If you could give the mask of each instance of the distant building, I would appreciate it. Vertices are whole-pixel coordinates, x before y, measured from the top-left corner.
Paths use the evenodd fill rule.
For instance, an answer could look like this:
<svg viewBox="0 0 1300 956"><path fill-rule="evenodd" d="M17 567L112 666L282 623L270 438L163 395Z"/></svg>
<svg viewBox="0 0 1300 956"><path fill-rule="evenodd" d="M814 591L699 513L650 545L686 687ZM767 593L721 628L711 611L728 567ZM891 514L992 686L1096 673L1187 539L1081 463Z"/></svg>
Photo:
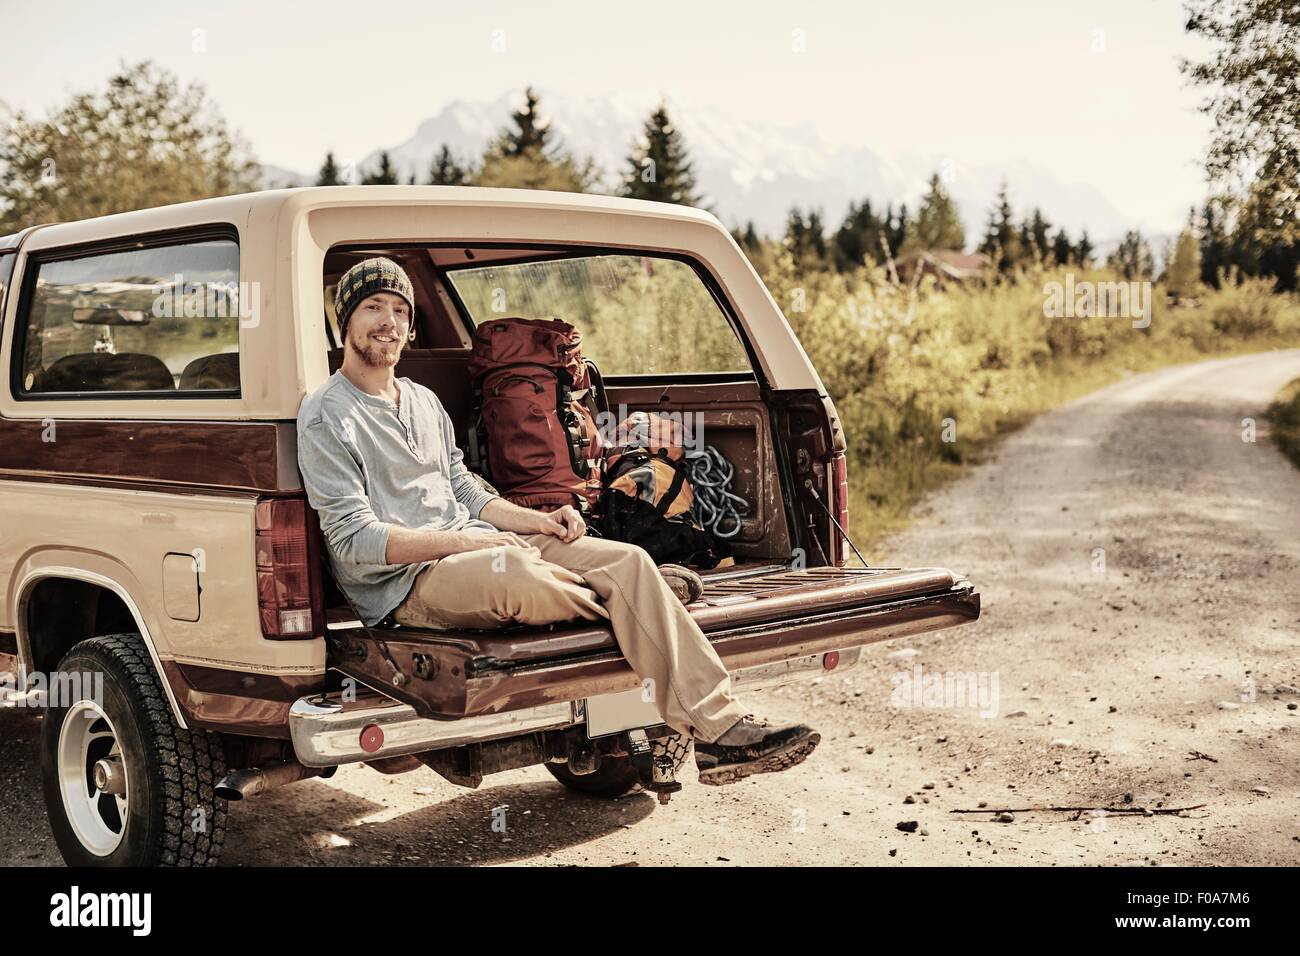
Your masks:
<svg viewBox="0 0 1300 956"><path fill-rule="evenodd" d="M934 276L938 284L963 283L982 279L991 265L989 257L982 253L968 253L952 250L931 250L912 254L896 261L896 266L900 281L909 284L917 280L917 274Z"/></svg>

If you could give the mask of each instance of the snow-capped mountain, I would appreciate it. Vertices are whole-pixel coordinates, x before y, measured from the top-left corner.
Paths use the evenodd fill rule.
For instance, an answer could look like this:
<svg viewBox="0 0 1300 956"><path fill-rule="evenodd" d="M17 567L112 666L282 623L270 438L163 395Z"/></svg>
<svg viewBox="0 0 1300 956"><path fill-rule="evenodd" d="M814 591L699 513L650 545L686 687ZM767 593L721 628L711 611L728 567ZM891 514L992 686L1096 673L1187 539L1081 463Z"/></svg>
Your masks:
<svg viewBox="0 0 1300 956"><path fill-rule="evenodd" d="M884 157L866 146L852 148L830 145L811 125L787 126L749 121L715 107L668 99L668 110L684 136L706 204L729 226L753 220L760 233L781 234L789 208L820 209L828 229L839 224L850 202L869 198L876 209L905 202L914 210L932 172L941 171L967 225L968 244L981 236L998 187L1006 180L1018 216L1038 206L1055 226L1063 226L1074 237L1085 226L1096 242L1118 237L1134 224L1092 186L1064 183L1048 170L1021 161L998 166L962 164L959 159L927 156ZM578 97L539 88L540 106L564 148L579 157L591 157L604 172L604 187L612 192L627 164L627 156L656 100L632 96ZM387 151L404 182L412 174L425 182L433 158L445 143L461 161L477 160L488 142L508 123L511 109L522 102L522 91L511 91L491 101L455 100L421 123L407 140L381 148L352 163L362 173L377 167L381 150ZM291 171L269 167L268 182L295 184ZM314 174L301 174L297 181L311 182Z"/></svg>

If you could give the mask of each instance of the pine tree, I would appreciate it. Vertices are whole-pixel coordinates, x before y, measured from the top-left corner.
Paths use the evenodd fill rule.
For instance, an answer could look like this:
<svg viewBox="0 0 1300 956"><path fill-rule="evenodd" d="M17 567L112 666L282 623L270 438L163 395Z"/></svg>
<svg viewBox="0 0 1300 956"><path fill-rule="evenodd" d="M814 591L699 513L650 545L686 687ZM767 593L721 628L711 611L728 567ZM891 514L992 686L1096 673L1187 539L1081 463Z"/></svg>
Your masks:
<svg viewBox="0 0 1300 956"><path fill-rule="evenodd" d="M475 185L484 186L578 192L584 192L598 180L598 171L590 159L580 161L562 151L553 139L549 124L540 114L538 98L530 86L526 91L526 103L512 114L513 127L504 128L487 150L480 167L469 179Z"/></svg>
<svg viewBox="0 0 1300 956"><path fill-rule="evenodd" d="M820 262L824 263L828 256L828 249L825 237L825 229L820 210L811 210L808 216L807 231L809 248L814 257Z"/></svg>
<svg viewBox="0 0 1300 956"><path fill-rule="evenodd" d="M1010 202L1007 184L1004 182L1000 189L993 208L990 213L985 235L978 250L988 255L996 268L1003 273L1010 273L1022 260L1024 255L1021 240L1013 221L1014 215Z"/></svg>
<svg viewBox="0 0 1300 956"><path fill-rule="evenodd" d="M799 207L793 207L788 215L785 239L789 246L796 264L804 268L822 268L826 265L827 249L820 212L815 210L808 213L806 219Z"/></svg>
<svg viewBox="0 0 1300 956"><path fill-rule="evenodd" d="M321 186L333 186L342 185L343 181L340 177L340 172L332 152L327 152L327 156L318 174L316 185Z"/></svg>
<svg viewBox="0 0 1300 956"><path fill-rule="evenodd" d="M380 157L380 165L376 172L365 175L362 180L362 184L371 185L381 184L390 185L399 183L398 175L391 163L391 159L388 152L384 150Z"/></svg>
<svg viewBox="0 0 1300 956"><path fill-rule="evenodd" d="M1119 272L1128 280L1141 279L1149 279L1154 271L1154 258L1149 244L1138 230L1129 230L1120 243L1107 259L1107 265Z"/></svg>
<svg viewBox="0 0 1300 956"><path fill-rule="evenodd" d="M444 143L440 150L431 163L429 185L464 185L468 178L468 171L456 161L448 146Z"/></svg>
<svg viewBox="0 0 1300 956"><path fill-rule="evenodd" d="M1068 265L1073 254L1073 249L1065 230L1061 227L1056 234L1052 243L1052 258L1056 265Z"/></svg>
<svg viewBox="0 0 1300 956"><path fill-rule="evenodd" d="M1086 229L1081 232L1080 239L1075 249L1074 260L1081 268L1088 268L1090 264L1094 250L1094 246L1089 239Z"/></svg>
<svg viewBox="0 0 1300 956"><path fill-rule="evenodd" d="M792 207L788 214L785 235L785 240L790 246L797 260L800 249L803 247L807 227L801 210L797 207Z"/></svg>
<svg viewBox="0 0 1300 956"><path fill-rule="evenodd" d="M1224 227L1222 210L1219 203L1211 201L1205 204L1201 217L1200 242L1201 282L1213 288L1219 288L1222 274L1231 263L1230 243Z"/></svg>
<svg viewBox="0 0 1300 956"><path fill-rule="evenodd" d="M921 250L962 250L965 245L965 231L955 203L943 186L938 174L933 174L929 182L928 190L922 201L911 230L910 243L914 248Z"/></svg>
<svg viewBox="0 0 1300 956"><path fill-rule="evenodd" d="M1200 251L1193 227L1195 213L1194 209L1189 217L1189 222L1179 235L1173 254L1169 261L1166 279L1169 294L1178 299L1193 297L1197 293L1201 275L1201 262Z"/></svg>
<svg viewBox="0 0 1300 956"><path fill-rule="evenodd" d="M874 214L869 200L864 200L861 205L851 202L845 219L833 237L833 250L835 266L840 271L848 271L862 267L866 261L877 262L881 256L878 237L881 230L881 222Z"/></svg>
<svg viewBox="0 0 1300 956"><path fill-rule="evenodd" d="M1026 258L1030 259L1034 258L1036 249L1032 233L1030 220L1026 219L1021 224L1018 231L1018 236L1021 248Z"/></svg>
<svg viewBox="0 0 1300 956"><path fill-rule="evenodd" d="M545 156L552 145L549 121L541 117L539 110L539 98L531 86L525 89L525 103L511 114L514 129L508 127L499 134L492 148L499 156L506 157Z"/></svg>
<svg viewBox="0 0 1300 956"><path fill-rule="evenodd" d="M629 168L623 179L622 194L625 197L697 206L700 202L693 171L681 133L670 120L665 105L660 104L645 123L640 141L628 157Z"/></svg>
<svg viewBox="0 0 1300 956"><path fill-rule="evenodd" d="M897 259L900 255L902 250L908 241L909 231L909 221L906 203L899 206L901 207L897 217L891 220L888 225L886 236L891 255Z"/></svg>
<svg viewBox="0 0 1300 956"><path fill-rule="evenodd" d="M1035 257L1045 261L1051 248L1049 236L1051 226L1039 209L1035 208L1031 216L1024 221L1021 237L1026 257Z"/></svg>

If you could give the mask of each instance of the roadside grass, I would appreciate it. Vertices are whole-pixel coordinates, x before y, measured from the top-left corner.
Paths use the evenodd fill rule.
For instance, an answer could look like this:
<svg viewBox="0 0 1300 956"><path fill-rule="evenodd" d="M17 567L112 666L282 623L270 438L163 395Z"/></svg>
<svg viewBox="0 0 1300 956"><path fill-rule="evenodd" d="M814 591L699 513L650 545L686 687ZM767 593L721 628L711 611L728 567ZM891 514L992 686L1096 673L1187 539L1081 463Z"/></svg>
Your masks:
<svg viewBox="0 0 1300 956"><path fill-rule="evenodd" d="M849 460L851 532L869 560L881 560L883 539L907 526L922 497L958 477L992 453L1001 439L1043 413L1130 375L1198 360L1300 345L1300 298L1273 294L1269 281L1250 280L1204 291L1195 302L1171 304L1159 283L1152 286L1150 325L1137 329L1128 317L1054 318L1045 317L1046 283L1065 281L1066 269L1036 269L992 284L938 289L926 284L914 289L887 282L878 271L852 274L799 270L786 255L763 262L763 277L786 314L834 400L844 426ZM1122 277L1100 270L1074 271L1074 281L1119 282Z"/></svg>
<svg viewBox="0 0 1300 956"><path fill-rule="evenodd" d="M1297 468L1300 468L1300 378L1291 382L1282 389L1268 411L1272 438L1279 448Z"/></svg>

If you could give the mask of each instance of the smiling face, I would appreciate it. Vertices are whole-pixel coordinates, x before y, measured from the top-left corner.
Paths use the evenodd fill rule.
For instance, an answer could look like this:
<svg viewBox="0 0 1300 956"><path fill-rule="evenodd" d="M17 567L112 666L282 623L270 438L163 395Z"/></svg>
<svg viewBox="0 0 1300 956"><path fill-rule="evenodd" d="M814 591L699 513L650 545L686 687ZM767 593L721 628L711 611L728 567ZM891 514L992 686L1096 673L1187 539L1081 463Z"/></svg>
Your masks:
<svg viewBox="0 0 1300 956"><path fill-rule="evenodd" d="M366 365L372 368L383 368L395 366L408 339L412 319L410 307L402 297L389 292L377 292L358 303L347 322L347 346Z"/></svg>

